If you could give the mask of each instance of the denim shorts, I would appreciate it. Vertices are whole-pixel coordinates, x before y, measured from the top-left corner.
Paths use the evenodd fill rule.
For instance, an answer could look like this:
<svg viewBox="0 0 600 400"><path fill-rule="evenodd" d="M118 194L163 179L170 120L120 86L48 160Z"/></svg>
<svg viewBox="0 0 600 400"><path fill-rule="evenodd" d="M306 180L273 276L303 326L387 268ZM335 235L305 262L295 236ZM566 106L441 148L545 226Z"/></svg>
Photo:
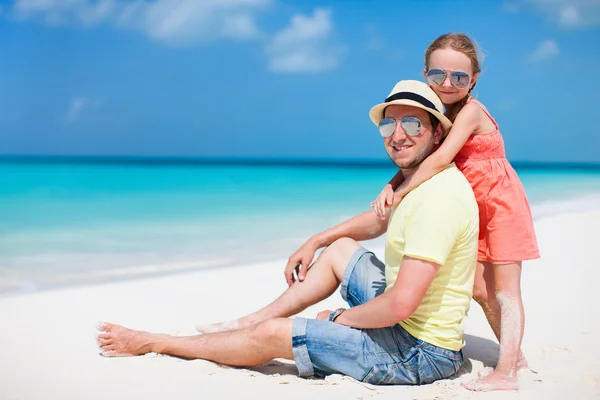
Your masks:
<svg viewBox="0 0 600 400"><path fill-rule="evenodd" d="M441 348L413 337L398 324L386 328L368 329L357 329L324 320L309 319L296 317L293 324L292 339L294 357L300 376L325 376L336 373L347 375L364 382L379 385L413 385L424 384L452 376L458 371L463 362L462 352ZM351 306L356 306L364 303L383 293L385 289L384 265L375 255L361 247L351 258L345 271L341 287L342 298Z"/></svg>

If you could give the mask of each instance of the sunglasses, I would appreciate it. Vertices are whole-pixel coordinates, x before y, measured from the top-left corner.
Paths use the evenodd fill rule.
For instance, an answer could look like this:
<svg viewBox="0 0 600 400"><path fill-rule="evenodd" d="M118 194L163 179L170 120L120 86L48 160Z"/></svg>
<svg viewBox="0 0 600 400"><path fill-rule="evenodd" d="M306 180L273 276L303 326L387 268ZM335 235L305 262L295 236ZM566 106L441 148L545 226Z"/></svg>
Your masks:
<svg viewBox="0 0 600 400"><path fill-rule="evenodd" d="M432 69L427 72L426 78L429 84L433 86L437 86L442 84L448 76L452 85L457 89L463 89L468 87L470 82L470 77L467 73L460 71L447 71L443 69Z"/></svg>
<svg viewBox="0 0 600 400"><path fill-rule="evenodd" d="M378 127L380 134L384 137L391 137L394 133L396 129L397 123L400 122L401 127L407 135L412 137L417 136L421 133L421 129L422 125L421 121L416 117L405 117L400 120L397 120L393 118L384 118L379 122Z"/></svg>

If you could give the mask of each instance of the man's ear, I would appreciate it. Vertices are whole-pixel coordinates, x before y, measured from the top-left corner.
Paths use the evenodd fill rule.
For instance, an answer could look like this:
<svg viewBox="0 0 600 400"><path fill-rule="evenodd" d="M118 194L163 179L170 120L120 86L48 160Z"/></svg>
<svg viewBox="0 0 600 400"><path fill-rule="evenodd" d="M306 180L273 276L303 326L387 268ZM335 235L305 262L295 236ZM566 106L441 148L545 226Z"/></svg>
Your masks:
<svg viewBox="0 0 600 400"><path fill-rule="evenodd" d="M433 135L435 144L440 144L443 138L444 133L444 129L442 123L438 123L437 127Z"/></svg>

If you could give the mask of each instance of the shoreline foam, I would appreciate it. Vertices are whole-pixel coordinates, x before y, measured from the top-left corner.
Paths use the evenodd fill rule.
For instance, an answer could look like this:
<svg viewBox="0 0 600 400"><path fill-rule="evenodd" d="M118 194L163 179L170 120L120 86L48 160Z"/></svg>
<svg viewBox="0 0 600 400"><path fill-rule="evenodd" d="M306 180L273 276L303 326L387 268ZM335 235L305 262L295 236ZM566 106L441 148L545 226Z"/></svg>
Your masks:
<svg viewBox="0 0 600 400"><path fill-rule="evenodd" d="M7 277L0 280L0 298L45 291L60 290L71 287L84 287L90 285L113 283L121 281L141 280L154 278L222 268L233 268L242 264L241 258L239 254L237 257L206 259L195 261L152 263L97 270L92 269L89 274L59 273L48 277L42 282L32 280ZM567 213L600 209L600 193L591 193L584 196L562 200L553 200L536 203L531 206L534 220L538 221L542 219ZM273 256L263 259L251 258L249 267L256 264L265 263L279 263L284 266L288 260L282 256ZM379 238L373 241L372 245L379 249L383 248L383 239ZM302 244L303 239L297 237L298 246ZM85 257L80 255L80 261L84 262ZM339 223L348 218L339 218ZM290 247L290 254L295 250Z"/></svg>

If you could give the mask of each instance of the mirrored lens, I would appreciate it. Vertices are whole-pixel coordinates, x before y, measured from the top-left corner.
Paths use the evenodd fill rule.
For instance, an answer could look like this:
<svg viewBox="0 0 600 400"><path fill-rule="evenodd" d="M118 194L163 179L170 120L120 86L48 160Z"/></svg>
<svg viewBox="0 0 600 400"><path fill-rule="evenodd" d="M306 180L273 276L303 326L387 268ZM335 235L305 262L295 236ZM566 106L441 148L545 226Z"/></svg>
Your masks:
<svg viewBox="0 0 600 400"><path fill-rule="evenodd" d="M462 89L468 87L470 79L468 74L464 72L456 71L451 73L451 77L450 79L453 86L458 89Z"/></svg>
<svg viewBox="0 0 600 400"><path fill-rule="evenodd" d="M402 119L401 124L402 127L408 136L416 136L420 134L421 128L421 122L418 118L414 117L407 117Z"/></svg>
<svg viewBox="0 0 600 400"><path fill-rule="evenodd" d="M384 137L388 137L392 136L395 130L396 126L396 122L394 119L390 118L386 118L384 119L383 119L379 122L378 127L380 134Z"/></svg>
<svg viewBox="0 0 600 400"><path fill-rule="evenodd" d="M440 69L433 69L429 71L428 70L427 77L428 83L431 85L439 85L443 83L446 77L445 71L444 71Z"/></svg>

